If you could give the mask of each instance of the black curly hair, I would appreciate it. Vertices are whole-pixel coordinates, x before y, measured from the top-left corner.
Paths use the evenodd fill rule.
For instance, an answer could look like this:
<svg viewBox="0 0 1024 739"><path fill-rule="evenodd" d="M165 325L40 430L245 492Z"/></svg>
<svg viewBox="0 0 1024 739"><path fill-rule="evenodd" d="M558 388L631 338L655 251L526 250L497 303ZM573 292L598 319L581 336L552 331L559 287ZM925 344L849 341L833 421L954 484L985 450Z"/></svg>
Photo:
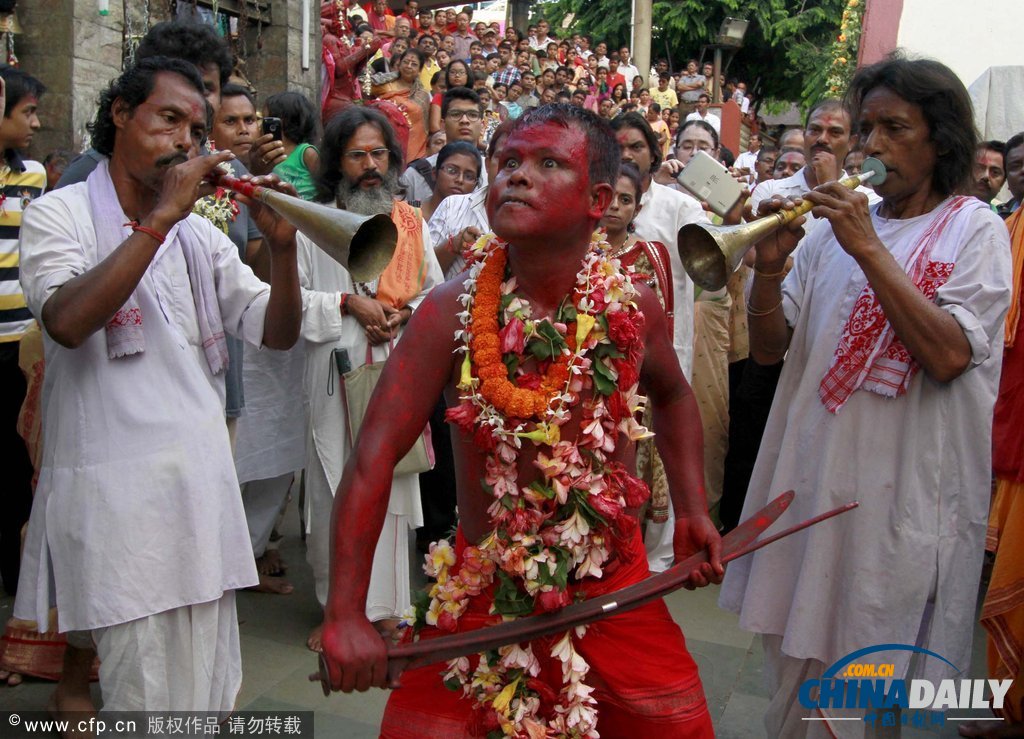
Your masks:
<svg viewBox="0 0 1024 739"><path fill-rule="evenodd" d="M99 99L96 120L88 126L91 137L92 148L108 157L113 154L116 130L113 122L112 109L114 102L120 99L131 113L148 99L154 88L157 74L164 72L177 74L186 79L201 95L205 94L204 85L198 70L194 65L181 59L156 56L139 60L134 66L127 69L102 92ZM207 125L212 111L207 103Z"/></svg>
<svg viewBox="0 0 1024 739"><path fill-rule="evenodd" d="M142 39L136 51L136 60L159 56L180 59L190 62L199 68L212 64L218 67L221 89L227 83L233 68L232 56L226 43L210 25L178 21L166 21L154 25Z"/></svg>

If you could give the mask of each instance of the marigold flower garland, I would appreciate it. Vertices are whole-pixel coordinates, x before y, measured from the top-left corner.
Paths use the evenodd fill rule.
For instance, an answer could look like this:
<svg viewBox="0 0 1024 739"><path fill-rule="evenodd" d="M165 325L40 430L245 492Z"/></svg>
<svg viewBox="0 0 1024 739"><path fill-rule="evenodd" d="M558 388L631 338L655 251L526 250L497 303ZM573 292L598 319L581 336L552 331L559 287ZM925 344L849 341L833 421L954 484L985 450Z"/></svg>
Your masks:
<svg viewBox="0 0 1024 739"><path fill-rule="evenodd" d="M424 569L436 582L418 597L404 623L418 632L425 624L453 632L471 600L493 586L492 614L508 619L560 608L572 602L571 586L587 578L601 578L618 539L632 535L637 524L625 509L640 506L650 494L645 484L612 459L620 433L632 441L651 435L636 419L646 400L637 393L643 316L637 307L631 273L608 256L609 248L597 233L579 271L571 300L563 304L552 321L532 319L530 303L515 295L516 279L506 275L507 244L493 235L482 237L471 249L460 318L464 328L456 334L463 356L460 405L448 411L448 418L487 452L482 488L495 498L488 510L494 529L476 545L464 548L457 570L455 552L446 540L431 544ZM475 700L471 729L478 735L597 737L597 713L591 687L583 682L590 668L573 643L587 630L582 626L553 643L549 654L561 664L563 687L559 692L538 677L542 668L531 644L513 645L468 659L451 660L445 684ZM525 440L537 446L534 463L541 477L520 487L518 461ZM562 440L560 430L581 403L579 433L575 440ZM533 360L537 371L525 369Z"/></svg>

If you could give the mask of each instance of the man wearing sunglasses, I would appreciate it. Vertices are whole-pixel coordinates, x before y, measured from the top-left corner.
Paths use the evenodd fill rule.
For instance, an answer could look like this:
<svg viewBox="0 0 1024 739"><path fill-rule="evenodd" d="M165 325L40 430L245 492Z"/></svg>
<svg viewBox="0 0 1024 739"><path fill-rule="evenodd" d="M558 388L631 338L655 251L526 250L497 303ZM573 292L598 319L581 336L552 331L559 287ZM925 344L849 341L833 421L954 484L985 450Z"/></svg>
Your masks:
<svg viewBox="0 0 1024 739"><path fill-rule="evenodd" d="M478 94L466 87L455 87L445 93L442 99L441 113L445 129L447 143L463 140L478 146L483 126L482 119L483 109ZM434 172L436 166L437 154L412 161L400 179L405 188L405 198L407 202L424 202L431 197L435 185ZM485 171L476 184L477 189L488 184Z"/></svg>
<svg viewBox="0 0 1024 739"><path fill-rule="evenodd" d="M311 444L307 445L306 478L308 517L307 559L313 570L318 601L324 605L328 591L330 515L335 491L352 444L338 373L385 360L417 305L444 278L428 237L427 227L418 210L397 199L401 190L398 175L402 168L402 152L390 123L383 114L370 107L351 106L335 117L324 131L320 171L317 177L317 200L360 215L389 214L399 231L395 255L378 280L357 283L346 270L306 238L298 236L298 260L304 310L302 333L307 345L306 392L310 402ZM387 528L374 558L366 615L385 634L397 624L397 617L410 606L408 531L422 524L419 485L416 474L394 476ZM311 650L319 650L321 629L317 627L306 642Z"/></svg>

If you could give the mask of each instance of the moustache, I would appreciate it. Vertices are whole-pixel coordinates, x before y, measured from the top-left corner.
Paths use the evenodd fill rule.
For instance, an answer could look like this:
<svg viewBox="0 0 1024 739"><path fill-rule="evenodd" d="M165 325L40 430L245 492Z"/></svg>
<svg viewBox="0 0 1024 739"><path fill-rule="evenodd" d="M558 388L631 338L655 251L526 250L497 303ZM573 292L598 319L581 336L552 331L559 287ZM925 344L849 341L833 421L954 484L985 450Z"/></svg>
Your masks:
<svg viewBox="0 0 1024 739"><path fill-rule="evenodd" d="M817 144L812 147L812 152L823 152L832 154L834 153L830 147L826 145L821 144Z"/></svg>
<svg viewBox="0 0 1024 739"><path fill-rule="evenodd" d="M188 158L185 154L179 152L174 154L161 157L155 162L158 167L167 167L174 166L186 162Z"/></svg>
<svg viewBox="0 0 1024 739"><path fill-rule="evenodd" d="M356 180L356 184L359 184L363 182L375 180L381 180L383 175L377 170L371 170L364 173Z"/></svg>

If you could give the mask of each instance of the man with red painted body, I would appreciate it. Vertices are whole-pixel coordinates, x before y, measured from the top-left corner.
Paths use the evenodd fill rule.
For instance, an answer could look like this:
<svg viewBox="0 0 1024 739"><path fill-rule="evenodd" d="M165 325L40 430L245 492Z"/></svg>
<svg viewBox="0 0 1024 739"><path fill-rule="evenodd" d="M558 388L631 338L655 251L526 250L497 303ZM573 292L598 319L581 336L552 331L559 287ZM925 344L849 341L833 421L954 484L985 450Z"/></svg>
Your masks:
<svg viewBox="0 0 1024 739"><path fill-rule="evenodd" d="M665 458L677 510L676 557L707 548L712 560L693 571L691 585L702 586L721 579L720 543L704 504L700 421L691 391L679 367L659 302L646 285L624 286L620 295L638 307L628 309L608 292L593 300L615 302L595 319L581 296L589 265L600 264L611 286L623 279L616 262L606 261L590 238L611 197L620 155L609 126L591 113L565 104L532 110L516 121L499 151L498 173L488 196L488 220L500 239L479 250L486 257L468 272L476 281L452 280L431 293L412 317L416 327L399 346L383 375L354 454L345 471L335 505L334 554L323 639L333 687L348 692L387 685L386 647L362 613L374 543L386 512L390 470L420 432L442 390L451 408L460 520L455 552L440 543L432 546L427 565L439 583L410 622L435 623L447 631L465 631L493 624L512 601L524 606L516 615L560 608L576 594L597 595L635 583L649 575L633 500L626 496L608 508L600 498L616 488L615 469L632 485L636 434L622 434L614 426L594 448L595 420L616 403L623 386L641 383L653 407L657 443ZM501 649L502 664L493 666L499 692L445 690L440 663L405 673L385 712L382 736L481 736L492 730L543 732L546 725L557 732L590 734L595 700L599 731L608 736L639 735L711 736L712 730L696 667L662 601L624 615L606 618L583 638L566 635ZM503 281L504 305L518 312L505 325L514 327L521 316L558 346L602 344L625 321L635 320L616 382L605 386L609 405L603 407L590 380L604 373L603 350L582 350L601 370L586 362L567 401L540 395L543 422L522 422L515 437L497 437L474 414L475 397L502 429L519 420L486 399L493 372L527 386L556 362L535 362L546 354L521 355L522 347L506 346L504 367L485 366L477 347L460 354L466 329L486 343L488 308L461 317L468 297L488 306L492 277ZM570 563L562 578L534 591L515 565L547 554L565 565L552 541L572 528L582 542L595 542L577 526L580 509L554 527L519 528L520 518L543 517L544 501L577 501L581 495L606 513L594 530L609 533L604 520L615 521L607 558L596 571ZM560 471L589 469L588 493L560 486ZM450 664L450 680L468 684L476 657ZM589 668L601 675L596 690L580 683ZM595 320L608 321L608 332L592 333ZM576 700L569 711L555 713L553 706ZM423 628L420 639L438 636L439 629ZM470 596L446 588L464 583ZM490 261L501 257L506 267L489 268ZM463 609L444 606L446 594ZM631 426L631 403L621 422ZM588 443L587 462L576 456ZM473 581L476 564L486 576ZM406 381L413 367L418 381Z"/></svg>

